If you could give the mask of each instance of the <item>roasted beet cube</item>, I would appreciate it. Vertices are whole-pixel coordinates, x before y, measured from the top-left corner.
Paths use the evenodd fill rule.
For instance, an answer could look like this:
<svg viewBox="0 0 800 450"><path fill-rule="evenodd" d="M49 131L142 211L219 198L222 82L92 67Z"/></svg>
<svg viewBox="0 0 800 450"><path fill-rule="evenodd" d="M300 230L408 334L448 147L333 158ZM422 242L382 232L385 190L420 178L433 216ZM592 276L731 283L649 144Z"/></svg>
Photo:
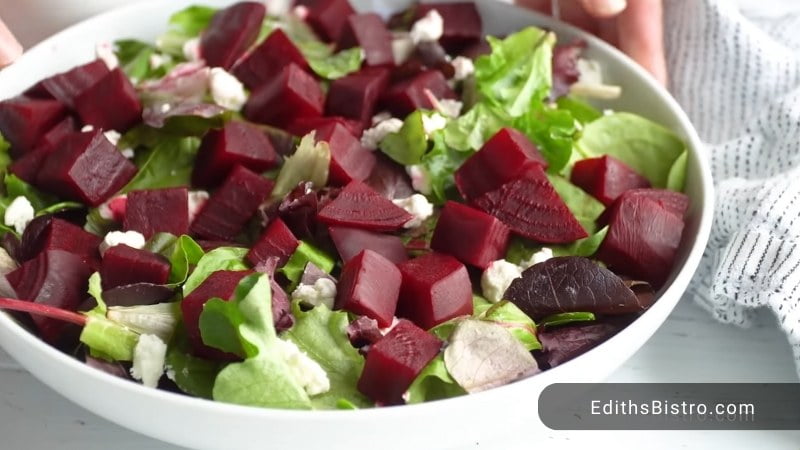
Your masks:
<svg viewBox="0 0 800 450"><path fill-rule="evenodd" d="M342 117L332 116L328 117L306 117L297 119L286 127L287 131L295 136L302 137L309 133L327 125L338 124L344 127L354 136L362 136L364 128L361 122L355 120ZM292 150L294 150L294 142L292 142Z"/></svg>
<svg viewBox="0 0 800 450"><path fill-rule="evenodd" d="M75 132L79 131L79 125L76 119L71 116L67 116L55 125L41 137L37 144L37 148L43 146L56 147L63 138Z"/></svg>
<svg viewBox="0 0 800 450"><path fill-rule="evenodd" d="M499 188L504 184L520 177L526 170L528 165L538 164L547 169L547 164L537 148L525 135L515 129L503 128L484 144L480 150L468 159L455 173L455 183L462 196L468 200L474 199L485 193Z"/></svg>
<svg viewBox="0 0 800 450"><path fill-rule="evenodd" d="M629 196L624 194L615 205L609 221L609 231L597 254L597 258L605 263L615 272L648 282L657 288L662 287L667 280L672 270L680 243L684 226L684 222L682 218L657 201L642 195Z"/></svg>
<svg viewBox="0 0 800 450"><path fill-rule="evenodd" d="M389 80L389 70L384 68L365 68L358 72L346 76L332 82L328 94L326 104L326 111L328 115L340 116L358 121L363 127L371 126L371 120L376 111L376 107L381 95L386 88Z"/></svg>
<svg viewBox="0 0 800 450"><path fill-rule="evenodd" d="M364 250L345 264L340 277L337 291L336 308L375 319L381 327L388 327L392 323L397 304L402 277L395 264L377 253L370 250Z"/></svg>
<svg viewBox="0 0 800 450"><path fill-rule="evenodd" d="M410 214L373 190L362 182L354 181L346 186L335 199L326 205L319 211L318 220L323 223L333 226L342 226L360 228L380 232L389 232L398 230L413 217Z"/></svg>
<svg viewBox="0 0 800 450"><path fill-rule="evenodd" d="M431 243L431 248L436 251L454 256L461 261L484 270L495 260L502 259L505 254L510 234L509 229L498 219L483 212L462 204L449 201L444 206L434 232Z"/></svg>
<svg viewBox="0 0 800 450"><path fill-rule="evenodd" d="M400 320L398 324L384 337L371 347L368 353L363 371L358 382L358 390L379 404L401 404L403 395L428 363L438 355L442 345L441 341L433 335L406 320Z"/></svg>
<svg viewBox="0 0 800 450"><path fill-rule="evenodd" d="M520 178L503 184L500 188L490 191L474 199L473 204L484 211L496 217L506 224L514 233L537 242L553 244L569 243L589 236L556 191L547 177L542 166L538 164L528 165L525 172Z"/></svg>
<svg viewBox="0 0 800 450"><path fill-rule="evenodd" d="M26 228L22 236L20 248L16 256L18 261L24 262L34 258L42 252L50 250L62 250L76 255L93 268L99 265L99 257L98 248L102 240L99 236L90 233L78 226L64 220L55 218L49 214L35 218Z"/></svg>
<svg viewBox="0 0 800 450"><path fill-rule="evenodd" d="M87 295L88 279L92 270L80 256L61 250L48 250L42 252L35 258L24 263L17 269L6 275L7 280L16 293L19 299L55 307L70 311L76 311L79 305ZM33 321L37 328L42 339L50 343L56 343L64 332L65 323L59 320L44 318L40 316L32 316Z"/></svg>
<svg viewBox="0 0 800 450"><path fill-rule="evenodd" d="M571 181L607 206L611 205L618 197L628 190L642 188L651 188L649 181L618 159L607 155L598 158L586 159L578 162L574 165L571 175Z"/></svg>
<svg viewBox="0 0 800 450"><path fill-rule="evenodd" d="M472 285L466 267L452 256L433 252L405 262L398 266L402 274L402 283L398 305L397 316L409 319L422 328L429 329L441 323L456 317L473 314Z"/></svg>
<svg viewBox="0 0 800 450"><path fill-rule="evenodd" d="M276 166L278 162L278 156L266 134L254 125L238 121L230 121L222 129L209 131L204 137L196 159L192 179L194 185L205 187L213 187L222 182L235 165L241 165L255 172L263 172Z"/></svg>
<svg viewBox="0 0 800 450"><path fill-rule="evenodd" d="M127 231L132 230L140 233L148 239L157 233L164 232L179 236L188 233L189 225L188 194L187 188L170 188L166 189L132 191L127 196L123 224L123 229Z"/></svg>
<svg viewBox="0 0 800 450"><path fill-rule="evenodd" d="M430 10L434 9L442 16L444 24L444 29L443 34L439 41L450 53L456 53L468 46L476 43L480 41L482 36L482 22L481 17L474 3L470 2L463 2L461 3L421 4L416 11L415 18L418 19L426 15Z"/></svg>
<svg viewBox="0 0 800 450"><path fill-rule="evenodd" d="M393 37L381 17L374 13L352 14L346 22L341 35L338 41L339 49L347 49L359 46L364 52L366 65L375 66L394 65L394 56L392 46Z"/></svg>
<svg viewBox="0 0 800 450"><path fill-rule="evenodd" d="M275 183L241 166L236 166L218 190L212 194L190 226L191 233L203 239L229 241L233 240L255 213L260 204L268 197Z"/></svg>
<svg viewBox="0 0 800 450"><path fill-rule="evenodd" d="M429 95L433 95L437 99L456 99L456 95L441 72L437 70L427 70L410 79L398 82L389 88L382 98L383 105L394 115L398 117L404 117L418 109L435 109Z"/></svg>
<svg viewBox="0 0 800 450"><path fill-rule="evenodd" d="M375 165L375 156L373 152L362 146L360 140L354 136L342 125L335 123L318 128L315 135L316 141L324 141L328 143L331 155L329 178L330 183L334 185L345 185L354 180L362 181L369 177Z"/></svg>
<svg viewBox="0 0 800 450"><path fill-rule="evenodd" d="M42 165L49 154L53 152L56 148L49 146L40 146L33 150L26 153L14 161L9 167L9 171L21 179L30 184L36 184L37 177Z"/></svg>
<svg viewBox="0 0 800 450"><path fill-rule="evenodd" d="M329 42L337 42L349 17L355 13L348 0L297 0L296 5L307 7L308 13L306 20L321 38Z"/></svg>
<svg viewBox="0 0 800 450"><path fill-rule="evenodd" d="M37 178L38 185L49 192L94 206L100 205L129 182L137 172L136 166L124 157L118 149L108 141L100 130L89 133L75 133L63 139L59 148L50 154L44 162Z"/></svg>
<svg viewBox="0 0 800 450"><path fill-rule="evenodd" d="M291 63L295 64L306 71L310 70L308 63L300 51L281 29L276 29L270 33L263 43L258 46L240 62L234 68L234 75L251 90L255 89L278 75L282 68Z"/></svg>
<svg viewBox="0 0 800 450"><path fill-rule="evenodd" d="M105 130L115 130L123 132L142 121L142 107L135 89L128 78L122 70L118 68L112 71L98 82L75 98L75 106L78 113L83 122Z"/></svg>
<svg viewBox="0 0 800 450"><path fill-rule="evenodd" d="M69 108L75 109L75 99L98 82L109 74L110 70L104 61L98 59L92 62L78 66L66 72L54 75L46 79L41 82L42 87L53 97Z"/></svg>
<svg viewBox="0 0 800 450"><path fill-rule="evenodd" d="M303 118L320 117L324 110L325 95L316 79L294 63L290 63L282 70L280 74L267 82L254 91L244 108L244 115L250 120L283 128L297 120Z"/></svg>
<svg viewBox="0 0 800 450"><path fill-rule="evenodd" d="M54 100L34 100L23 97L18 97L0 102L0 133L11 145L12 155L20 155L34 148L37 143L47 132L64 118L66 110L62 104Z"/></svg>
<svg viewBox="0 0 800 450"><path fill-rule="evenodd" d="M200 54L210 67L221 67L227 70L249 49L256 40L261 30L266 10L264 2L238 2L227 8L218 11L202 34L200 45Z"/></svg>
<svg viewBox="0 0 800 450"><path fill-rule="evenodd" d="M277 258L277 263L276 267L282 267L287 262L299 245L299 241L280 218L275 218L269 225L256 243L247 254L247 260L254 266L265 263L271 258Z"/></svg>
<svg viewBox="0 0 800 450"><path fill-rule="evenodd" d="M378 254L396 264L406 261L408 257L406 249L401 238L397 236L384 234L374 233L367 231L354 228L336 227L330 227L328 231L331 238L342 260L346 263L364 250L370 250Z"/></svg>
<svg viewBox="0 0 800 450"><path fill-rule="evenodd" d="M115 245L104 252L100 270L102 287L106 290L121 286L125 286L136 283L146 283L162 285L167 283L170 273L170 262L162 256L146 250L135 249L126 245Z"/></svg>
<svg viewBox="0 0 800 450"><path fill-rule="evenodd" d="M597 219L598 225L603 226L608 225L610 218L621 202L624 196L627 202L634 197L644 197L655 201L660 205L680 218L684 219L690 205L689 197L682 193L664 189L633 189L623 193L612 205L605 210L601 216Z"/></svg>

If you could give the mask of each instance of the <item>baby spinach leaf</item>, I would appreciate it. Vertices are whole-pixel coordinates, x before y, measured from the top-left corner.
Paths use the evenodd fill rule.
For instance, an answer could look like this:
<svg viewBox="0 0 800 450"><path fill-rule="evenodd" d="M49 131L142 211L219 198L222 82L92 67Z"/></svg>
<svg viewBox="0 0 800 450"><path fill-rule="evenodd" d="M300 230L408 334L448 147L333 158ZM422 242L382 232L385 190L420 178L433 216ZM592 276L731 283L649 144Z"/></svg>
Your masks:
<svg viewBox="0 0 800 450"><path fill-rule="evenodd" d="M10 200L20 196L25 196L29 201L36 212L56 203L59 200L55 196L40 191L28 183L22 180L13 174L7 173L4 179L6 194Z"/></svg>
<svg viewBox="0 0 800 450"><path fill-rule="evenodd" d="M213 386L220 369L220 365L214 362L191 355L187 343L183 340L171 344L166 356L167 374L183 392L201 398L212 399ZM183 336L182 332L178 331L175 336Z"/></svg>
<svg viewBox="0 0 800 450"><path fill-rule="evenodd" d="M191 176L196 155L200 145L200 139L192 137L171 137L163 136L161 142L150 150L143 152L142 161L136 176L121 191L125 193L135 190L168 188L173 187L187 186L191 184Z"/></svg>
<svg viewBox="0 0 800 450"><path fill-rule="evenodd" d="M584 101L571 96L561 96L556 102L559 110L568 110L575 119L583 125L590 123L602 117L603 113Z"/></svg>
<svg viewBox="0 0 800 450"><path fill-rule="evenodd" d="M146 243L146 249L154 253L158 253L167 258L170 262L171 268L169 280L169 285L178 285L183 283L187 278L190 271L200 260L204 256L204 252L198 243L189 236L185 235L178 237L168 233L157 233Z"/></svg>
<svg viewBox="0 0 800 450"><path fill-rule="evenodd" d="M379 144L381 151L395 161L403 165L411 165L418 164L428 147L428 140L424 129L422 111L418 110L407 116L401 129L396 133L392 133L386 136Z"/></svg>
<svg viewBox="0 0 800 450"><path fill-rule="evenodd" d="M330 273L333 269L335 265L335 259L323 251L311 244L305 241L300 241L300 243L295 251L287 262L279 271L285 275L290 280L291 284L288 292L292 292L299 282L306 268L307 264L311 263L321 270L326 273Z"/></svg>
<svg viewBox="0 0 800 450"><path fill-rule="evenodd" d="M177 12L170 17L168 31L156 40L157 46L160 50L174 55L183 58L183 46L188 40L199 36L202 31L207 27L217 10L208 6L193 5Z"/></svg>
<svg viewBox="0 0 800 450"><path fill-rule="evenodd" d="M540 327L551 327L558 326L580 322L587 322L595 320L595 314L588 312L571 312L569 313L562 313L549 316L542 319L539 324Z"/></svg>
<svg viewBox="0 0 800 450"><path fill-rule="evenodd" d="M553 186L572 213L590 235L596 233L596 219L605 211L605 206L593 197L561 176L555 175L547 175Z"/></svg>

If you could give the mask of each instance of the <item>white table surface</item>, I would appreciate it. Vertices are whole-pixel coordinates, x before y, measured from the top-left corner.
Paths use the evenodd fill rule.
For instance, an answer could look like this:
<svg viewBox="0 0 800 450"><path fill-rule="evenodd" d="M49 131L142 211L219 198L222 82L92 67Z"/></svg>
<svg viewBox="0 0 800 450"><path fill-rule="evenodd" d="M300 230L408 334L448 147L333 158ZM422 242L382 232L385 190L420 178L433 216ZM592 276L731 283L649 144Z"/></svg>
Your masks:
<svg viewBox="0 0 800 450"><path fill-rule="evenodd" d="M609 381L624 382L797 382L789 346L770 316L763 315L754 327L744 330L716 323L701 308L684 300L653 338L629 361L616 372ZM7 450L32 449L89 450L132 450L136 449L171 450L176 448L124 429L74 405L46 387L21 368L7 355L0 350L0 448ZM719 449L800 449L800 431L684 432L647 432L553 432L547 439L549 448L602 449L608 448ZM503 446L505 450L535 448L529 444L515 442ZM489 446L477 443L471 448L497 450Z"/></svg>

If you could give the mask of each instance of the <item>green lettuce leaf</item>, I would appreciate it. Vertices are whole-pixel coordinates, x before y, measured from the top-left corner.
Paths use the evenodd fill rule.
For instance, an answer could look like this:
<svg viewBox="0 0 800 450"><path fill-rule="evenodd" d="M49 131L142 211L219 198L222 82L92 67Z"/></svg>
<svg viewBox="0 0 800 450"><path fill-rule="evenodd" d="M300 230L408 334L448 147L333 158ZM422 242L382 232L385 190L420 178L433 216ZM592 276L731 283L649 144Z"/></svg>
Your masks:
<svg viewBox="0 0 800 450"><path fill-rule="evenodd" d="M413 404L455 397L467 394L465 390L459 386L456 382L450 375L445 366L443 355L439 354L424 368L410 386L408 390L408 404Z"/></svg>
<svg viewBox="0 0 800 450"><path fill-rule="evenodd" d="M495 304L478 317L482 320L497 323L505 328L529 351L537 350L542 348L541 343L538 341L536 333L536 325L533 320L512 303L507 301L502 301Z"/></svg>
<svg viewBox="0 0 800 450"><path fill-rule="evenodd" d="M157 189L186 186L190 185L194 162L200 143L199 138L189 137L182 138L165 136L159 144L150 150L143 152L141 158L137 154L137 162L139 166L139 170L136 175L122 190L123 194L134 190Z"/></svg>
<svg viewBox="0 0 800 450"><path fill-rule="evenodd" d="M294 155L286 159L276 181L271 195L273 199L282 198L296 187L301 181L311 181L315 187L320 188L326 185L328 180L331 155L327 142L321 141L315 143L314 131L303 137Z"/></svg>
<svg viewBox="0 0 800 450"><path fill-rule="evenodd" d="M175 64L172 62L171 57L166 56L163 58L170 58L164 64L154 69L150 63L151 57L159 52L153 45L134 39L123 39L114 42L114 50L123 71L128 77L135 81L162 78Z"/></svg>
<svg viewBox="0 0 800 450"><path fill-rule="evenodd" d="M3 136L0 132L0 173L4 173L11 162L11 158L9 152L11 145Z"/></svg>
<svg viewBox="0 0 800 450"><path fill-rule="evenodd" d="M82 203L69 201L64 202L59 202L48 206L37 211L36 212L36 217L41 216L49 214L52 214L68 210L81 209L86 208Z"/></svg>
<svg viewBox="0 0 800 450"><path fill-rule="evenodd" d="M248 251L246 248L230 247L221 247L204 254L198 261L195 268L185 281L183 288L183 292L184 298L194 290L214 272L224 270L234 271L247 270L249 267L244 259Z"/></svg>
<svg viewBox="0 0 800 450"><path fill-rule="evenodd" d="M454 198L458 198L458 194L455 190L453 178L455 172L473 152L458 151L448 146L445 141L444 132L440 131L433 134L432 138L434 144L432 149L424 155L420 163L422 169L428 177L430 182L431 192L427 195L430 201L439 206L449 199Z"/></svg>
<svg viewBox="0 0 800 450"><path fill-rule="evenodd" d="M591 321L595 321L595 315L590 312L571 312L567 313L562 313L549 316L544 318L540 321L539 326L544 327L550 327L564 325L574 323Z"/></svg>
<svg viewBox="0 0 800 450"><path fill-rule="evenodd" d="M183 330L176 330L176 336L168 350L165 363L168 375L182 391L190 395L211 400L215 380L221 368L219 364L205 359L194 357L190 352L188 343Z"/></svg>
<svg viewBox="0 0 800 450"><path fill-rule="evenodd" d="M87 318L86 324L83 328L79 340L89 348L92 355L96 357L110 361L131 361L133 357L133 352L139 339L139 334L125 326L107 318L108 308L102 297L101 277L99 273L95 271L89 279L88 292L97 302L97 306L85 314Z"/></svg>
<svg viewBox="0 0 800 450"><path fill-rule="evenodd" d="M161 51L183 58L183 46L186 41L199 36L202 31L207 27L217 10L208 6L193 5L175 13L170 18L168 31L157 39L156 44Z"/></svg>
<svg viewBox="0 0 800 450"><path fill-rule="evenodd" d="M580 99L570 96L561 96L556 102L559 109L569 111L575 119L583 125L590 123L602 117L603 113L588 103Z"/></svg>
<svg viewBox="0 0 800 450"><path fill-rule="evenodd" d="M330 80L341 78L349 74L359 70L364 60L364 52L359 46L354 48L343 50L337 53L328 55L323 57L308 57L312 54L306 50L304 53L310 66L315 73L321 77ZM300 46L301 51L309 46L305 45Z"/></svg>
<svg viewBox="0 0 800 450"><path fill-rule="evenodd" d="M109 232L118 229L119 225L112 220L106 219L102 217L98 208L93 208L89 210L86 219L86 223L84 226L84 230L101 237L105 236Z"/></svg>
<svg viewBox="0 0 800 450"><path fill-rule="evenodd" d="M157 233L146 243L146 249L152 252L160 254L165 257L170 261L171 269L168 283L176 286L185 282L192 268L197 265L200 260L204 255L204 251L197 242L189 236L185 235L178 237L168 233Z"/></svg>
<svg viewBox="0 0 800 450"><path fill-rule="evenodd" d="M566 167L572 158L575 140L578 130L575 120L570 111L550 108L542 104L534 107L515 121L515 127L527 135L538 147L549 166L547 170L551 173L559 173Z"/></svg>
<svg viewBox="0 0 800 450"><path fill-rule="evenodd" d="M297 248L285 265L278 270L290 280L289 292L292 292L297 286L308 263L312 263L325 272L330 273L335 266L336 260L332 257L312 244L301 240Z"/></svg>
<svg viewBox="0 0 800 450"><path fill-rule="evenodd" d="M505 126L509 126L513 121L499 108L483 103L478 103L465 114L456 119L449 122L444 133L446 145L460 151L479 150L485 142Z"/></svg>
<svg viewBox="0 0 800 450"><path fill-rule="evenodd" d="M10 200L20 196L24 196L29 200L35 211L41 210L58 202L57 197L40 191L28 183L20 179L15 175L7 173L4 179L6 194Z"/></svg>
<svg viewBox="0 0 800 450"><path fill-rule="evenodd" d="M411 165L418 164L428 147L428 141L423 124L423 114L421 110L417 110L408 116L404 121L402 128L396 133L392 133L386 136L379 144L380 150L395 161L403 165Z"/></svg>
<svg viewBox="0 0 800 450"><path fill-rule="evenodd" d="M573 214L590 236L596 232L596 219L605 211L605 206L593 197L561 176L555 175L547 175L555 189Z"/></svg>
<svg viewBox="0 0 800 450"><path fill-rule="evenodd" d="M591 257L596 253L607 235L609 229L608 225L600 230L586 238L574 242L574 243L564 246L553 246L552 249L555 256L568 256Z"/></svg>

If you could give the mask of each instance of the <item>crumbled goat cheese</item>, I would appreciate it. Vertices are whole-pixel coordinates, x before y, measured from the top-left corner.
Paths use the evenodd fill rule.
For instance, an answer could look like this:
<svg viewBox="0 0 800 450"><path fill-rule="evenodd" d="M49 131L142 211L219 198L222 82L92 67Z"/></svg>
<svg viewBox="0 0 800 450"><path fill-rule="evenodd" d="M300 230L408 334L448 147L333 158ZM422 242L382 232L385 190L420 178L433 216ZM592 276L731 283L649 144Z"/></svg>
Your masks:
<svg viewBox="0 0 800 450"><path fill-rule="evenodd" d="M302 5L297 5L299 6L294 7L292 11L293 15L302 20L304 20L308 17L309 13L309 11L307 7Z"/></svg>
<svg viewBox="0 0 800 450"><path fill-rule="evenodd" d="M104 220L120 221L123 219L122 214L113 212L115 211L111 209L111 204L115 202L126 202L128 196L124 194L123 195L115 196L98 206L98 212L101 218L106 219Z"/></svg>
<svg viewBox="0 0 800 450"><path fill-rule="evenodd" d="M210 72L210 89L212 97L215 103L220 106L227 109L237 111L243 107L247 100L247 96L243 84L235 77L221 68L213 68Z"/></svg>
<svg viewBox="0 0 800 450"><path fill-rule="evenodd" d="M80 131L83 133L91 132L94 131L94 127L92 125L88 125L88 124L82 127Z"/></svg>
<svg viewBox="0 0 800 450"><path fill-rule="evenodd" d="M429 176L422 166L417 165L406 166L406 171L411 179L413 189L416 191L426 195L431 193L431 186Z"/></svg>
<svg viewBox="0 0 800 450"><path fill-rule="evenodd" d="M292 342L281 339L278 339L284 360L288 365L295 379L304 389L309 396L314 396L330 391L330 381L324 369L315 361L302 351Z"/></svg>
<svg viewBox="0 0 800 450"><path fill-rule="evenodd" d="M95 52L97 58L102 60L110 70L116 69L119 65L119 61L115 54L113 50L112 44L109 42L103 42L96 45Z"/></svg>
<svg viewBox="0 0 800 450"><path fill-rule="evenodd" d="M404 225L404 228L410 229L419 227L426 220L432 216L434 211L433 204L429 202L425 196L420 194L415 194L407 198L393 200L394 204L409 213L413 218Z"/></svg>
<svg viewBox="0 0 800 450"><path fill-rule="evenodd" d="M126 148L121 150L121 154L127 159L133 159L135 155L135 153L133 149L129 148Z"/></svg>
<svg viewBox="0 0 800 450"><path fill-rule="evenodd" d="M156 53L152 53L149 58L149 64L152 69L157 69L163 66L169 59L163 55Z"/></svg>
<svg viewBox="0 0 800 450"><path fill-rule="evenodd" d="M444 116L451 118L458 118L460 115L463 108L463 102L458 100L450 99L442 99L437 101L434 105L436 110Z"/></svg>
<svg viewBox="0 0 800 450"><path fill-rule="evenodd" d="M533 254L527 261L523 261L520 265L523 270L528 268L532 266L546 261L554 257L552 249L545 247L539 251Z"/></svg>
<svg viewBox="0 0 800 450"><path fill-rule="evenodd" d="M201 191L190 191L188 195L188 200L189 222L193 222L195 218L210 197L209 192L200 190Z"/></svg>
<svg viewBox="0 0 800 450"><path fill-rule="evenodd" d="M121 135L120 133L114 130L110 130L103 133L106 138L112 145L116 146L119 142Z"/></svg>
<svg viewBox="0 0 800 450"><path fill-rule="evenodd" d="M475 71L475 67L473 61L469 58L463 56L455 57L451 63L455 70L454 80L459 81L465 80L472 75Z"/></svg>
<svg viewBox="0 0 800 450"><path fill-rule="evenodd" d="M312 285L300 284L291 294L293 300L299 301L307 305L315 307L321 304L323 304L330 309L333 309L335 300L337 293L337 288L335 283L331 280L327 278L320 278Z"/></svg>
<svg viewBox="0 0 800 450"><path fill-rule="evenodd" d="M442 37L444 30L444 22L442 17L436 9L432 9L423 17L413 24L410 34L411 39L415 45L423 42L433 42L437 41Z"/></svg>
<svg viewBox="0 0 800 450"><path fill-rule="evenodd" d="M362 145L367 149L374 150L378 148L379 144L384 138L390 134L399 132L403 125L403 121L396 118L390 118L379 123L368 129L363 132L361 140Z"/></svg>
<svg viewBox="0 0 800 450"><path fill-rule="evenodd" d="M425 133L429 136L437 131L444 129L447 125L447 118L440 114L435 112L435 113L428 115L423 114L422 117L423 126Z"/></svg>
<svg viewBox="0 0 800 450"><path fill-rule="evenodd" d="M165 369L165 361L167 346L159 337L149 334L145 334L140 336L138 341L134 349L133 360L133 364L130 373L133 378L141 381L144 386L156 388L161 377L164 373Z"/></svg>
<svg viewBox="0 0 800 450"><path fill-rule="evenodd" d="M267 10L267 14L271 16L278 17L287 15L291 9L292 4L294 0L265 0L265 5Z"/></svg>
<svg viewBox="0 0 800 450"><path fill-rule="evenodd" d="M112 247L123 244L133 248L140 249L144 247L146 242L145 238L141 233L134 231L129 231L123 232L117 231L113 231L106 234L102 243L100 244L99 249L101 254L105 253L105 251Z"/></svg>
<svg viewBox="0 0 800 450"><path fill-rule="evenodd" d="M390 112L386 111L383 111L379 113L374 115L371 120L371 125L373 126L390 119L393 117Z"/></svg>
<svg viewBox="0 0 800 450"><path fill-rule="evenodd" d="M201 60L200 51L200 39L201 38L198 37L187 40L182 47L183 54L187 61L197 61Z"/></svg>
<svg viewBox="0 0 800 450"><path fill-rule="evenodd" d="M399 320L395 315L395 318L394 316L390 325L384 328L379 328L379 331L382 335L386 336L385 335L392 331L392 329L399 324Z"/></svg>
<svg viewBox="0 0 800 450"><path fill-rule="evenodd" d="M622 91L620 86L608 85L603 83L602 69L599 63L593 60L580 58L577 62L577 67L580 74L578 82L574 84L570 87L570 92L574 95L592 98L605 99L615 99L619 97Z"/></svg>
<svg viewBox="0 0 800 450"><path fill-rule="evenodd" d="M484 296L489 302L496 303L501 301L505 292L514 280L522 275L522 269L517 265L505 260L497 260L492 262L489 266L483 273L481 279L481 288Z"/></svg>
<svg viewBox="0 0 800 450"><path fill-rule="evenodd" d="M415 51L415 44L408 32L398 32L393 35L392 44L393 59L396 65L400 66L408 60Z"/></svg>
<svg viewBox="0 0 800 450"><path fill-rule="evenodd" d="M27 226L33 219L35 215L35 211L30 201L24 196L18 196L10 203L5 212L4 217L4 224L10 227L13 227L18 234L22 234Z"/></svg>

